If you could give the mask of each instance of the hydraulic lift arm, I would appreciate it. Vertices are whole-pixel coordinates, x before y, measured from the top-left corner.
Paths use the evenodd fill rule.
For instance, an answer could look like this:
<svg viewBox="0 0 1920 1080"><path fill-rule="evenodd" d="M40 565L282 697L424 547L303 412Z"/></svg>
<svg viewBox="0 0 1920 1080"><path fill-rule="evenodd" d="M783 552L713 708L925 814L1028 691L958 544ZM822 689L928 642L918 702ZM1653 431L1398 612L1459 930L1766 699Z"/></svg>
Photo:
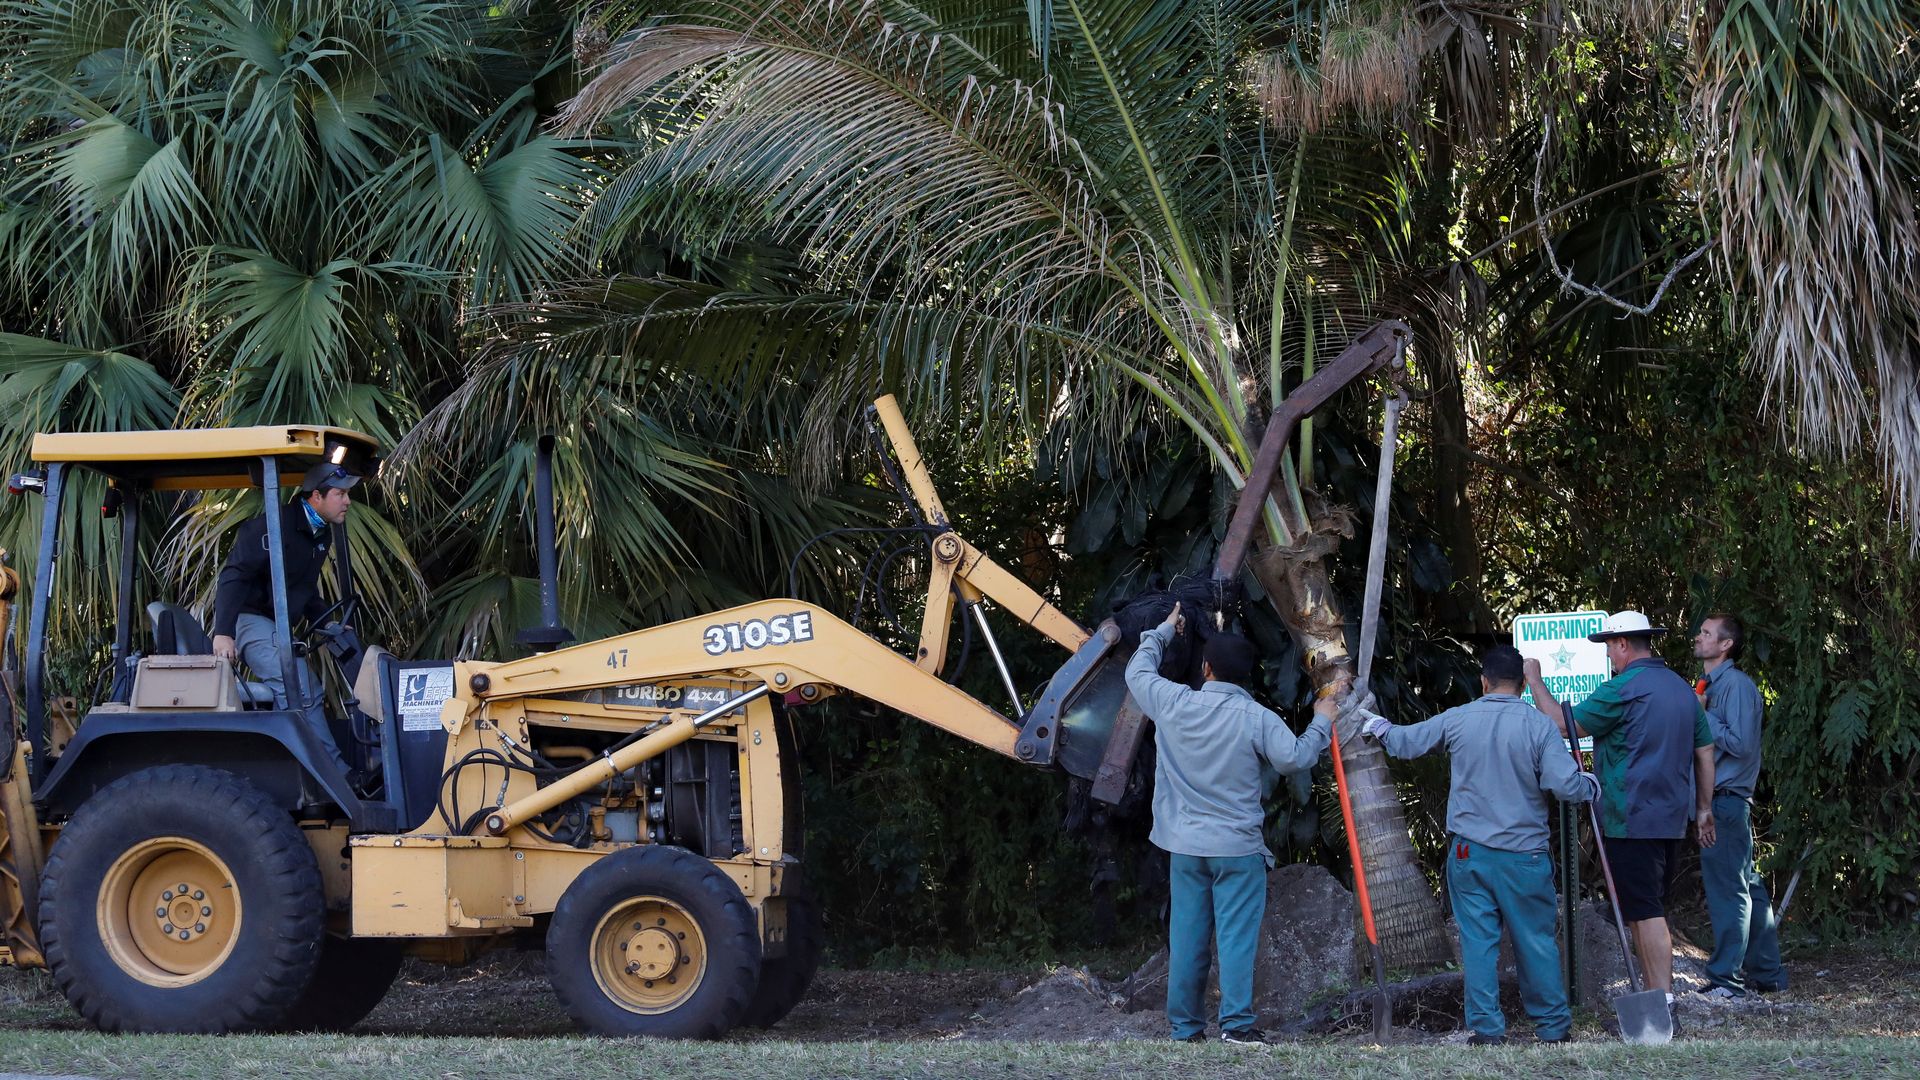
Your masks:
<svg viewBox="0 0 1920 1080"><path fill-rule="evenodd" d="M991 600L1068 651L1076 652L1089 640L1090 633L952 529L916 443L895 399L890 394L875 401L871 409L883 426L918 514L938 531L931 543L931 568L915 665L928 673L937 675L943 668L956 599L978 625L1018 711L1023 705L985 618L983 599Z"/></svg>

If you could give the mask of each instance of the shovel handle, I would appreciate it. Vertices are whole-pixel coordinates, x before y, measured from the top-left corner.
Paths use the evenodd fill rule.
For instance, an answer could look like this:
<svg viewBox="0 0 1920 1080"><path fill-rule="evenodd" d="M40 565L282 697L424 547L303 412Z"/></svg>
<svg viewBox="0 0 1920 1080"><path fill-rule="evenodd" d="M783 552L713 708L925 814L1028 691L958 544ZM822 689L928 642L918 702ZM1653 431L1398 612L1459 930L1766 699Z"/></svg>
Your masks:
<svg viewBox="0 0 1920 1080"><path fill-rule="evenodd" d="M1330 720L1331 747L1337 788L1350 855L1354 870L1356 898L1362 913L1363 923L1368 940L1375 950L1375 957L1379 956L1379 942L1372 910L1365 869L1355 827L1355 822L1344 769L1342 749L1337 729Z"/></svg>
<svg viewBox="0 0 1920 1080"><path fill-rule="evenodd" d="M1598 803L1599 799L1597 795L1588 805L1596 847L1629 978L1631 991L1638 994L1644 986L1626 930L1608 860ZM1566 738L1577 769L1584 769L1584 763L1581 759L1571 709L1562 704Z"/></svg>

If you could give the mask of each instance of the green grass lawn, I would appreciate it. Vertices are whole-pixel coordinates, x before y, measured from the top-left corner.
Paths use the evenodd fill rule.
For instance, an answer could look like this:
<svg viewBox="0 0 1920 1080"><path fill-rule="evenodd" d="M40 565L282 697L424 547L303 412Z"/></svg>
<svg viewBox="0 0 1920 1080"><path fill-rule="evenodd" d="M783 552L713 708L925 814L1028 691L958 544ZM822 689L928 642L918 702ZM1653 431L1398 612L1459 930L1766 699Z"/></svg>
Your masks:
<svg viewBox="0 0 1920 1080"><path fill-rule="evenodd" d="M90 1032L0 1031L0 1071L177 1080L230 1077L390 1079L425 1076L454 1080L487 1077L592 1078L732 1077L757 1079L853 1077L1142 1077L1184 1073L1208 1077L1526 1077L1727 1077L1912 1076L1920 1072L1920 1042L1897 1038L1713 1041L1684 1039L1665 1048L1631 1048L1611 1041L1552 1048L1519 1045L1491 1050L1432 1046L1389 1049L1325 1045L1292 1045L1257 1048L1141 1042L1087 1045L953 1041L929 1043L661 1043L580 1038L565 1039L116 1036Z"/></svg>

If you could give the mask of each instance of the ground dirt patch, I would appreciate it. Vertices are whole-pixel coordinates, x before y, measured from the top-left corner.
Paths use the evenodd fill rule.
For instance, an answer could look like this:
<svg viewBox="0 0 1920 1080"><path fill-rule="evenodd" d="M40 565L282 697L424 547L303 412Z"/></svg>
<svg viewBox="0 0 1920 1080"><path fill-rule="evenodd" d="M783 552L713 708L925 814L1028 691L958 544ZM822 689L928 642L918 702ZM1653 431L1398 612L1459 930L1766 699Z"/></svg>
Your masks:
<svg viewBox="0 0 1920 1080"><path fill-rule="evenodd" d="M1120 971L1100 976L1082 966L1038 966L929 972L825 969L790 1016L770 1032L742 1028L728 1038L736 1042L922 1042L999 1040L1058 1043L1103 1043L1164 1040L1168 1028L1160 1010L1126 1012L1117 993ZM1724 1002L1682 994L1686 1038L1707 1040L1810 1039L1861 1036L1920 1037L1920 959L1909 950L1851 947L1797 952L1788 959L1794 987L1782 994ZM573 1026L548 987L542 952L497 952L464 969L409 962L386 999L354 1032L358 1035L533 1039L574 1036ZM41 972L0 972L0 1039L10 1032L82 1032L87 1028ZM1364 1011L1326 1029L1289 1035L1305 1045L1361 1044L1371 1040ZM1396 1036L1407 1043L1442 1042L1461 1036L1435 1017L1449 1006L1427 1002L1418 1028L1399 1028ZM1602 1003L1577 1010L1575 1036L1581 1040L1611 1041L1603 1027L1611 1012ZM1516 1037L1527 1034L1516 1003L1506 1009Z"/></svg>

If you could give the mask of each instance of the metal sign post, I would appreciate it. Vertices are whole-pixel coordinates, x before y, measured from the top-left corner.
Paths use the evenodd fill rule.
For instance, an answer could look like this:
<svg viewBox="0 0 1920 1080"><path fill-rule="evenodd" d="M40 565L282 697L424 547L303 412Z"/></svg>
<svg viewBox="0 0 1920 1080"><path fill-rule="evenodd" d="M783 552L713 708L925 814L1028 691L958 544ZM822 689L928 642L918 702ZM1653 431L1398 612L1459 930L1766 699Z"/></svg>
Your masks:
<svg viewBox="0 0 1920 1080"><path fill-rule="evenodd" d="M1518 616L1513 624L1513 643L1523 657L1540 661L1544 684L1564 708L1569 709L1589 695L1611 675L1604 644L1587 641L1587 635L1599 631L1607 614L1598 610ZM1564 929L1563 974L1571 1004L1582 1005L1578 977L1579 967L1576 919L1580 875L1577 808L1567 802L1558 803L1562 920ZM1591 753L1592 739L1580 740L1581 752ZM1531 704L1531 691L1525 690L1522 697Z"/></svg>

